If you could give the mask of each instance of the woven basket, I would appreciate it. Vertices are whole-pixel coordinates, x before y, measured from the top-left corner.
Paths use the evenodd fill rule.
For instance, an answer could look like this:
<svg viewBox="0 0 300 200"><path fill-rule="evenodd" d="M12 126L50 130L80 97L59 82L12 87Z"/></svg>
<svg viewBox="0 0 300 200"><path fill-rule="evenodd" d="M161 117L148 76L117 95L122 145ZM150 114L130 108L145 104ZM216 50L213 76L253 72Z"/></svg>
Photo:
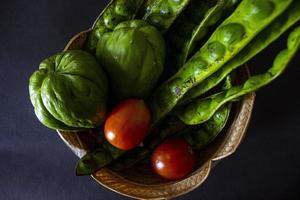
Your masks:
<svg viewBox="0 0 300 200"><path fill-rule="evenodd" d="M189 192L201 185L205 181L214 165L218 161L234 153L241 142L246 132L250 119L256 94L252 93L247 95L238 103L234 106L229 125L216 139L215 141L199 154L199 161L197 169L187 177L181 180L175 181L169 181L163 180L153 173L150 166L141 164L125 171L115 172L108 168L104 168L92 175L93 179L103 186L113 191L126 196L138 199L170 199ZM66 132L58 132L59 135L66 144L78 157L82 157L86 153L88 146L81 138L79 134ZM86 30L78 34L71 39L64 50L81 49L85 44L88 34L90 30ZM239 71L239 80L244 80L250 75L246 66Z"/></svg>

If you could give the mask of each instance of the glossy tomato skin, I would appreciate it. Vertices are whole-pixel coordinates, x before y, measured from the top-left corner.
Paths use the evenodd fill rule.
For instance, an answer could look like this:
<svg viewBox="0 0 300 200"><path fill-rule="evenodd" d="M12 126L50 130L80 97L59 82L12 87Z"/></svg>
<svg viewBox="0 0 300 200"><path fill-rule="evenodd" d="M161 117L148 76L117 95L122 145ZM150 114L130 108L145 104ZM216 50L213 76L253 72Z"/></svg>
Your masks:
<svg viewBox="0 0 300 200"><path fill-rule="evenodd" d="M147 134L149 129L151 117L150 112L147 106L143 100L133 99L129 99L123 101L112 110L107 119L105 123L104 130L105 136L108 141L114 146L120 149L125 150L129 150L135 147L141 143Z"/></svg>
<svg viewBox="0 0 300 200"><path fill-rule="evenodd" d="M151 158L154 171L163 178L171 180L175 180L180 179L188 175L195 168L196 162L196 157L190 145L185 139L181 138L172 138L167 140L158 146L154 151Z"/></svg>

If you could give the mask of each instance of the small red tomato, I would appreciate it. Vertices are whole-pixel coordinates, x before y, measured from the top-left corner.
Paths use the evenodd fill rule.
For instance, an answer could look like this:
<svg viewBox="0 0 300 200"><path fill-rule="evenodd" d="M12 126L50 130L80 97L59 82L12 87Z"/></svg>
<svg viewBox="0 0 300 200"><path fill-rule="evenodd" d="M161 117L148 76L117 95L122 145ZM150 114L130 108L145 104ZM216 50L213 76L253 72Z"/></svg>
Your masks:
<svg viewBox="0 0 300 200"><path fill-rule="evenodd" d="M104 130L105 136L108 141L114 146L120 149L125 150L129 150L135 147L141 143L147 134L150 124L150 112L147 106L143 100L133 99L129 99L123 101L113 109L113 110L109 115L105 123Z"/></svg>
<svg viewBox="0 0 300 200"><path fill-rule="evenodd" d="M156 173L162 177L167 179L174 180L182 178L189 174L194 168L196 163L196 157L190 145L185 139L181 138L172 138L167 140L158 146L155 150L152 155L152 165Z"/></svg>

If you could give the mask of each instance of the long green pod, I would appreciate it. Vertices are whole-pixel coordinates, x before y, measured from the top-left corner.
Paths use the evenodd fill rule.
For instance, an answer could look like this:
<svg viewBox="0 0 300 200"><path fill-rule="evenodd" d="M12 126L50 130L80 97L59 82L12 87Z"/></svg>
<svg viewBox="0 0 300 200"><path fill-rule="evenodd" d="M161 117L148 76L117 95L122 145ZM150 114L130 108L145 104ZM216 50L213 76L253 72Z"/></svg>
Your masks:
<svg viewBox="0 0 300 200"><path fill-rule="evenodd" d="M99 38L105 33L111 31L121 22L133 19L144 2L144 0L111 0L109 4L107 6L98 17L89 36L87 44L87 49L91 52L95 52Z"/></svg>
<svg viewBox="0 0 300 200"><path fill-rule="evenodd" d="M232 71L238 67L241 66L251 59L260 52L264 49L271 43L277 39L288 29L295 23L300 20L300 1L294 1L285 12L267 27L250 42L241 52L222 67L222 68L186 93L184 97L180 101L180 103L185 103L191 100L200 96L208 91L217 85Z"/></svg>
<svg viewBox="0 0 300 200"><path fill-rule="evenodd" d="M200 150L202 149L212 142L218 135L223 130L227 123L231 112L232 104L233 103L229 102L217 110L212 117L208 121L204 123L199 126L196 126L190 129L188 129L182 134L191 145L194 150ZM235 74L230 74L232 75L227 76L225 82L223 86L223 90L226 90L231 88L232 86L232 82L235 76Z"/></svg>
<svg viewBox="0 0 300 200"><path fill-rule="evenodd" d="M125 151L120 150L111 145L104 137L104 136L103 132L102 134L98 134L100 135L97 141L99 145L97 148L90 152L89 152L78 161L76 167L76 175L79 176L90 175L94 173L100 169L108 165L115 159L116 159L125 153Z"/></svg>
<svg viewBox="0 0 300 200"><path fill-rule="evenodd" d="M150 102L154 124L157 122L176 106L177 102L182 98L187 91L207 78L223 66L228 61L241 51L255 36L269 24L289 6L292 1L290 0L244 0L239 5L232 15L225 20L215 31L207 42L181 69L158 89L154 94Z"/></svg>
<svg viewBox="0 0 300 200"><path fill-rule="evenodd" d="M228 103L217 110L213 117L202 125L198 127L196 127L192 129L188 129L183 135L185 138L190 144L194 150L200 150L202 149L212 142L222 131L226 125L228 121L230 115L231 107L232 103Z"/></svg>
<svg viewBox="0 0 300 200"><path fill-rule="evenodd" d="M235 0L225 1L227 0L220 0L216 1L196 1L199 5L198 7L190 4L187 10L187 12L198 9L197 10L200 14L202 10L204 16L198 15L199 19L187 19L182 23L191 23L196 20L197 20L197 24L194 24L191 33L185 42L180 46L179 55L175 55L179 58L175 66L179 68L182 67L194 50L197 43L203 39L208 31L209 27L215 26L220 20L226 14L236 6L239 1ZM172 34L181 34L187 32L185 31L176 30L186 26L179 24L172 32ZM200 11L198 11L199 9L200 7Z"/></svg>
<svg viewBox="0 0 300 200"><path fill-rule="evenodd" d="M178 16L190 2L190 0L150 0L144 5L146 5L144 9L145 11L144 16L141 18L157 28L163 33L170 27Z"/></svg>
<svg viewBox="0 0 300 200"><path fill-rule="evenodd" d="M76 169L76 175L79 176L90 175L94 173L98 170L107 165L113 161L113 157L101 147L98 148L92 152L88 153L82 158L77 162Z"/></svg>
<svg viewBox="0 0 300 200"><path fill-rule="evenodd" d="M191 103L174 111L175 115L179 118L185 123L190 125L203 123L210 119L217 110L226 103L244 95L257 90L273 81L280 75L281 75L288 65L288 64L292 59L295 55L300 46L300 26L289 35L287 45L287 49L283 50L277 55L275 59L272 67L264 74L257 75L249 78L243 85L235 86L225 91L197 101L194 101Z"/></svg>
<svg viewBox="0 0 300 200"><path fill-rule="evenodd" d="M184 62L180 64L183 59L182 55L188 42L193 36L196 28L198 24L202 22L206 14L211 8L217 4L219 0L211 0L212 1L206 0L191 0L185 10L181 13L165 35L168 52L167 50L167 58L168 62L166 63L166 67L172 70L171 74L173 74L182 66ZM202 37L208 33L203 31L200 36ZM221 1L224 3L224 1L220 0Z"/></svg>

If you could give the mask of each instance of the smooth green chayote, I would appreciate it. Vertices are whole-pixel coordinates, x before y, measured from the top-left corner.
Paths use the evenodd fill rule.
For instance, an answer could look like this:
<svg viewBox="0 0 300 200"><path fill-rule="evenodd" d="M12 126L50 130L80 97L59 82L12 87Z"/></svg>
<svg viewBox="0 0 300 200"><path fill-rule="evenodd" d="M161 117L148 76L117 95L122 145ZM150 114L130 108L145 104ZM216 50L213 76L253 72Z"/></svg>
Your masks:
<svg viewBox="0 0 300 200"><path fill-rule="evenodd" d="M188 104L182 107L179 107L177 111L175 111L175 115L179 118L185 123L190 125L203 123L210 119L219 108L225 104L239 97L249 93L253 92L274 81L277 77L281 75L295 55L300 47L300 25L289 35L287 43L287 48L279 52L274 61L272 66L266 73L253 76L248 79L244 84L235 86L229 89L217 94L208 97L204 99L195 100Z"/></svg>
<svg viewBox="0 0 300 200"><path fill-rule="evenodd" d="M251 41L239 54L234 57L219 70L215 73L199 84L186 93L179 103L185 103L193 99L198 97L211 89L220 83L231 71L244 64L264 49L270 44L278 38L289 28L298 21L300 20L300 1L294 1L284 13L283 13L277 18L268 26ZM237 35L237 37L241 37L241 35Z"/></svg>
<svg viewBox="0 0 300 200"><path fill-rule="evenodd" d="M293 0L244 0L239 5L235 11L221 24L196 54L172 77L156 90L151 99L150 103L153 121L154 124L160 120L175 107L177 103L190 89L204 80L218 70L227 62L238 53L261 31L286 9Z"/></svg>
<svg viewBox="0 0 300 200"><path fill-rule="evenodd" d="M46 126L53 129L62 130L76 130L95 127L104 121L106 109L107 88L108 86L107 79L102 69L96 60L96 58L88 53L80 50L70 50L55 55L48 58L41 62L39 69L32 74L29 81L29 88L30 98L35 110L36 115L41 122Z"/></svg>
<svg viewBox="0 0 300 200"><path fill-rule="evenodd" d="M96 54L99 61L104 67L108 74L116 97L120 99L131 97L140 98L146 98L155 86L164 68L165 52L165 43L163 38L159 31L156 28L141 20L133 20L121 23L115 28L113 32L106 33L99 41L98 44Z"/></svg>
<svg viewBox="0 0 300 200"><path fill-rule="evenodd" d="M89 51L94 53L96 50L97 44L99 39L101 38L104 33L111 31L120 23L124 21L130 20L134 18L141 6L144 2L144 0L111 0L109 4L107 6L101 13L98 17L89 36L88 42L87 44L87 48Z"/></svg>

